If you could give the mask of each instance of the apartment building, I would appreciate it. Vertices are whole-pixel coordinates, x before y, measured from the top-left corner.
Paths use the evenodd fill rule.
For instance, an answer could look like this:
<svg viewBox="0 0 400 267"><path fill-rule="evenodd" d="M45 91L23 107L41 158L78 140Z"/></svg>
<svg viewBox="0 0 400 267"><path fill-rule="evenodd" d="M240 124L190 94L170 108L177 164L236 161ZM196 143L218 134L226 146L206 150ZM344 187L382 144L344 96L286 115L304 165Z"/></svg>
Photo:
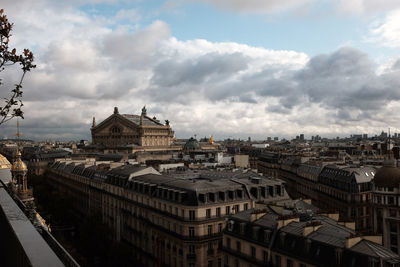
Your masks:
<svg viewBox="0 0 400 267"><path fill-rule="evenodd" d="M323 214L315 211L314 207L296 199L293 204L283 203L276 205L269 205L246 211L230 216L223 234L223 255L224 267L274 266L278 267L347 266L357 267L362 266L385 267L395 267L400 266L400 256L381 245L381 236L363 236L357 235L353 228L354 224L350 224L338 221L338 214Z"/></svg>
<svg viewBox="0 0 400 267"><path fill-rule="evenodd" d="M112 168L106 164L88 165L81 163L57 161L49 169L46 175L59 191L70 196L73 200L75 209L82 214L101 214L102 219L112 230L112 236L114 240L125 242L131 246L133 255L147 266L222 266L221 248L222 232L225 226L225 219L229 216L255 207L256 202L271 203L289 199L282 180L265 177L253 172L227 170L223 171L207 170L198 170L192 171L183 169L161 173L150 167L135 165L123 165Z"/></svg>

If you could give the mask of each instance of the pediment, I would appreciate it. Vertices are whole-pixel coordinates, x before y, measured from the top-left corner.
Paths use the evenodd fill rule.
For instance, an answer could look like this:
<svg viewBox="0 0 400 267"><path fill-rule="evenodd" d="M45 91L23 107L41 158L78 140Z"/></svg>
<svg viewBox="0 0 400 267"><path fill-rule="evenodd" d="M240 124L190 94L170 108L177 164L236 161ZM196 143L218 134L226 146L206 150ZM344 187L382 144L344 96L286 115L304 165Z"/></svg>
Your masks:
<svg viewBox="0 0 400 267"><path fill-rule="evenodd" d="M99 124L91 129L93 134L94 133L98 133L102 132L106 130L107 131L116 126L116 127L132 129L138 130L139 126L129 120L118 114L113 114L107 118Z"/></svg>

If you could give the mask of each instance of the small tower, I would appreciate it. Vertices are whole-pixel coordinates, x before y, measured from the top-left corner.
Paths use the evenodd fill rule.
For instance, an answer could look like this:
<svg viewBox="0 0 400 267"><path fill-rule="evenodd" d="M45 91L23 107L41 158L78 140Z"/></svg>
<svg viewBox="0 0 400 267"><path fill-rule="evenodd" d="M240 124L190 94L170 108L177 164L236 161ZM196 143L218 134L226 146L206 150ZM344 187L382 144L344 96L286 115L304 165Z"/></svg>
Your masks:
<svg viewBox="0 0 400 267"><path fill-rule="evenodd" d="M18 138L17 151L16 159L12 165L11 170L12 176L12 180L15 186L15 190L19 198L24 202L33 200L32 195L32 190L28 188L27 183L27 179L28 169L26 165L22 160L21 158L20 145L20 137L22 134L19 130L19 122L17 119L17 133L15 134Z"/></svg>
<svg viewBox="0 0 400 267"><path fill-rule="evenodd" d="M95 117L93 117L92 127L93 129L96 125Z"/></svg>
<svg viewBox="0 0 400 267"><path fill-rule="evenodd" d="M11 169L12 175L13 180L17 190L18 194L26 192L28 192L27 183L27 174L28 170L26 164L22 161L21 157L21 153L18 149L17 156L17 157L13 164Z"/></svg>
<svg viewBox="0 0 400 267"><path fill-rule="evenodd" d="M114 107L114 114L119 114L118 107Z"/></svg>

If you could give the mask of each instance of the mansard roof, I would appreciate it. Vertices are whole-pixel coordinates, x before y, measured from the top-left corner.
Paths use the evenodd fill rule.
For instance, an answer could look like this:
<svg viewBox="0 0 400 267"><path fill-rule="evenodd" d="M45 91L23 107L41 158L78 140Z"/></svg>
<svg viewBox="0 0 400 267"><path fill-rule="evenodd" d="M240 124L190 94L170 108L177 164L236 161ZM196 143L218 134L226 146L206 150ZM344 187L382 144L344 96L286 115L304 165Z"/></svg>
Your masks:
<svg viewBox="0 0 400 267"><path fill-rule="evenodd" d="M225 229L225 234L231 235L271 249L301 260L317 266L347 266L350 262L355 263L350 266L367 266L370 259L382 260L386 263L398 264L400 261L399 255L382 246L361 237L359 242L352 246L350 246L347 240L358 237L355 231L344 226L328 216L316 214L302 219L301 214L292 213L293 217L278 214L273 211L272 206L267 206L262 209L253 209L241 212L230 216L228 221L232 228ZM278 222L286 219L295 219L297 214L299 218L290 222L286 225L280 228ZM305 234L305 227L313 227L311 232ZM342 256L338 258L341 263L337 262L337 255L338 251Z"/></svg>

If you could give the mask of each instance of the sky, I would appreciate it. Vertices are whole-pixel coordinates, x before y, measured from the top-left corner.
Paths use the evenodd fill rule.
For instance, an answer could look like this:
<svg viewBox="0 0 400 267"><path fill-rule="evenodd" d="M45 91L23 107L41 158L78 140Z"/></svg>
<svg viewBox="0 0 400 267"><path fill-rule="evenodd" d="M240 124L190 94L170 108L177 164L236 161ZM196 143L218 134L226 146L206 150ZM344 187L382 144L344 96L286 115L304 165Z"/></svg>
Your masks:
<svg viewBox="0 0 400 267"><path fill-rule="evenodd" d="M1 6L14 26L10 44L20 52L27 47L34 52L37 67L26 76L23 86L23 95L25 118L20 123L24 138L38 140L71 140L90 139L90 129L93 117L99 122L111 115L116 105L122 114L140 114L142 106L146 106L148 115L163 121L168 119L178 138L213 135L214 139L239 138L265 139L270 136L292 138L303 132L308 139L313 135L332 137L364 133L374 135L391 128L391 132L399 132L400 82L400 0L206 0L76 0L62 1L40 0L3 0ZM16 67L9 67L0 74L5 84L0 89L0 97L7 97L10 84L14 84L20 74ZM0 136L12 137L16 130L16 119L0 126Z"/></svg>

